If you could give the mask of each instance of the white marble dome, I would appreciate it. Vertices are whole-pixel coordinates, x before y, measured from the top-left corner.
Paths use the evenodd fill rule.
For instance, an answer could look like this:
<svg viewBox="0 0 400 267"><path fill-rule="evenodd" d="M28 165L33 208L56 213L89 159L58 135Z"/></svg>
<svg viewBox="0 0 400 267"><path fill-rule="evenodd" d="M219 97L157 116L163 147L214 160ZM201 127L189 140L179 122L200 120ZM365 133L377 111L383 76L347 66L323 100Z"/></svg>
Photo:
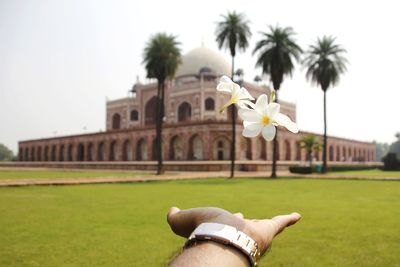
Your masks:
<svg viewBox="0 0 400 267"><path fill-rule="evenodd" d="M176 75L176 77L188 75L194 75L199 74L200 70L206 68L210 69L217 75L231 75L231 66L225 57L220 53L205 47L200 47L190 51L182 56L182 62L178 68Z"/></svg>

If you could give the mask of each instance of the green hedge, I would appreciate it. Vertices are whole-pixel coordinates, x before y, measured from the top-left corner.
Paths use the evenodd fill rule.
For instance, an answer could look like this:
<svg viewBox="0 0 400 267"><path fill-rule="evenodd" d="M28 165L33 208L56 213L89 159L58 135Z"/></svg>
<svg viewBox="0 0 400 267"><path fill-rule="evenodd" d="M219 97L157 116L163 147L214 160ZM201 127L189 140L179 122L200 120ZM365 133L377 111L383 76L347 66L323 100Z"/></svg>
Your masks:
<svg viewBox="0 0 400 267"><path fill-rule="evenodd" d="M337 165L329 166L328 164L328 172L348 171L359 170L363 170L374 169L377 167L375 166L355 165ZM311 172L311 171L310 167L306 166L290 166L288 170L292 173L303 174L310 174ZM318 173L317 169L321 169L319 168L321 167L317 168L315 164L312 169L312 172L316 173Z"/></svg>

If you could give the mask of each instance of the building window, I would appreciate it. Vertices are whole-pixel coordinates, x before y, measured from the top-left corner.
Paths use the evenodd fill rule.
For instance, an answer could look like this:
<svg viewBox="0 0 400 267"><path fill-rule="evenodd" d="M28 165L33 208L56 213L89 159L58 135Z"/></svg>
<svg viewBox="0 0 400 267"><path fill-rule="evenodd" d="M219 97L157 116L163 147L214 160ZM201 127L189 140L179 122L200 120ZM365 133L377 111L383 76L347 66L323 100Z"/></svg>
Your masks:
<svg viewBox="0 0 400 267"><path fill-rule="evenodd" d="M191 107L189 103L185 102L181 104L178 109L178 121L180 122L185 121L189 121L191 118Z"/></svg>
<svg viewBox="0 0 400 267"><path fill-rule="evenodd" d="M210 111L214 111L215 109L215 103L213 99L211 98L207 98L205 101L205 110Z"/></svg>
<svg viewBox="0 0 400 267"><path fill-rule="evenodd" d="M130 120L133 121L138 121L138 111L136 110L132 110L130 114Z"/></svg>
<svg viewBox="0 0 400 267"><path fill-rule="evenodd" d="M120 129L121 125L121 118L120 114L116 113L112 116L112 129Z"/></svg>

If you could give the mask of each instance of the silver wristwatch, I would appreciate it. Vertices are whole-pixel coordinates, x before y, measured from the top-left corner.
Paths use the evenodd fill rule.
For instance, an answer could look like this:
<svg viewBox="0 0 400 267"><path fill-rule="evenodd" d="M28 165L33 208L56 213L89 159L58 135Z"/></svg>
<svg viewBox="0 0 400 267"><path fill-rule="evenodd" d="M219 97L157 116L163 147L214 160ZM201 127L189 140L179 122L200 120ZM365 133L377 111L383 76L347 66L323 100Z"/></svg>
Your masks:
<svg viewBox="0 0 400 267"><path fill-rule="evenodd" d="M250 262L251 266L257 266L258 262L260 258L260 252L258 248L258 245L255 240L254 240L246 234L238 230L234 227L228 225L216 223L202 223L195 229L186 242L185 247L188 247L192 245L197 241L209 240L227 245L230 245L238 249L248 257Z"/></svg>

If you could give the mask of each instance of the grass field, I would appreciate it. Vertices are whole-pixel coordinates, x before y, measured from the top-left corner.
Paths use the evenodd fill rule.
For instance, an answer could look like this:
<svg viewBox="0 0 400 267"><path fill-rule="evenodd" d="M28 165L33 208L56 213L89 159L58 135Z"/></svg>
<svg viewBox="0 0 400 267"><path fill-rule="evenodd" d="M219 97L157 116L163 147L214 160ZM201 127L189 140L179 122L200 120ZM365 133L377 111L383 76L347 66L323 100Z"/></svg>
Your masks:
<svg viewBox="0 0 400 267"><path fill-rule="evenodd" d="M39 170L32 170L0 169L0 180L9 180L22 179L26 180L45 179L57 179L90 178L94 178L103 177L101 178L110 177L130 177L154 174L149 172L129 171L90 171L84 170L80 171L64 170L47 170L43 169Z"/></svg>
<svg viewBox="0 0 400 267"><path fill-rule="evenodd" d="M164 266L183 244L184 240L172 234L165 220L168 207L175 205L182 208L201 206L218 206L234 212L241 211L248 217L261 218L296 211L303 215L303 219L276 239L271 251L262 261L261 266L400 266L400 182L287 179L270 180L256 179L239 179L235 180L213 179L169 182L153 182L133 184L0 188L0 266Z"/></svg>
<svg viewBox="0 0 400 267"><path fill-rule="evenodd" d="M347 171L333 172L329 172L328 175L332 176L336 176L357 177L378 177L385 177L400 178L400 171L385 171L378 169L370 169L372 170L367 170Z"/></svg>

